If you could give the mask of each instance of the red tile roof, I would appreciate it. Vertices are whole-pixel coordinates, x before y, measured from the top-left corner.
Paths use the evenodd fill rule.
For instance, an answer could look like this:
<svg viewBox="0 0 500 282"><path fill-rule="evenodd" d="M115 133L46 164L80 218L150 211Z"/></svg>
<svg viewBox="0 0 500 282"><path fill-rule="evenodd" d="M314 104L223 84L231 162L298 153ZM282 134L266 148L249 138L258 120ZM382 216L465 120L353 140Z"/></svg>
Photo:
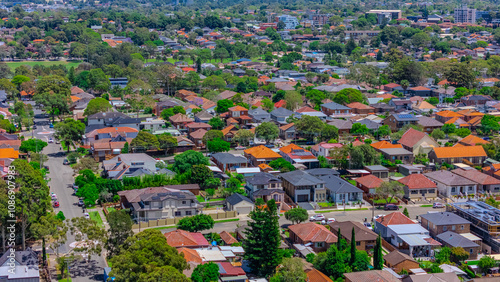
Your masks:
<svg viewBox="0 0 500 282"><path fill-rule="evenodd" d="M308 281L321 282L334 282L330 278L318 270L317 270L313 268L313 269L306 270L306 274L308 278Z"/></svg>
<svg viewBox="0 0 500 282"><path fill-rule="evenodd" d="M488 175L481 172L473 168L467 169L465 169L459 168L451 171L456 174L457 174L482 185L496 185L500 184L500 180Z"/></svg>
<svg viewBox="0 0 500 282"><path fill-rule="evenodd" d="M410 219L411 218L406 217L403 213L399 212L394 212L377 219L376 220L380 223L385 226L393 225L410 224L417 224Z"/></svg>
<svg viewBox="0 0 500 282"><path fill-rule="evenodd" d="M380 187L380 186L382 183L384 181L375 176L370 174L356 179L355 181L359 184L360 184L368 188L375 188Z"/></svg>
<svg viewBox="0 0 500 282"><path fill-rule="evenodd" d="M295 234L298 237L305 243L312 242L320 242L333 243L337 242L337 236L335 235L329 230L325 226L312 222L304 223L289 226L289 230Z"/></svg>
<svg viewBox="0 0 500 282"><path fill-rule="evenodd" d="M285 100L281 100L277 102L274 104L275 109L276 108L280 108L286 105L286 101Z"/></svg>
<svg viewBox="0 0 500 282"><path fill-rule="evenodd" d="M426 136L426 133L410 128L403 134L401 138L398 142L399 143L405 146L410 147L412 148L416 143Z"/></svg>
<svg viewBox="0 0 500 282"><path fill-rule="evenodd" d="M469 146L473 146L481 144L489 144L490 142L478 137L471 134L471 135L466 136L466 137L459 141L460 144Z"/></svg>
<svg viewBox="0 0 500 282"><path fill-rule="evenodd" d="M175 247L208 247L209 245L208 241L204 237L201 233L188 232L183 230L176 230L164 234L167 240L168 245Z"/></svg>
<svg viewBox="0 0 500 282"><path fill-rule="evenodd" d="M410 189L433 188L437 188L437 185L432 181L423 175L421 174L411 174L399 180L398 181L406 186Z"/></svg>
<svg viewBox="0 0 500 282"><path fill-rule="evenodd" d="M186 261L188 262L192 262L201 264L203 261L202 259L196 250L191 249L187 248L181 248L177 250L179 251L178 252L183 254Z"/></svg>

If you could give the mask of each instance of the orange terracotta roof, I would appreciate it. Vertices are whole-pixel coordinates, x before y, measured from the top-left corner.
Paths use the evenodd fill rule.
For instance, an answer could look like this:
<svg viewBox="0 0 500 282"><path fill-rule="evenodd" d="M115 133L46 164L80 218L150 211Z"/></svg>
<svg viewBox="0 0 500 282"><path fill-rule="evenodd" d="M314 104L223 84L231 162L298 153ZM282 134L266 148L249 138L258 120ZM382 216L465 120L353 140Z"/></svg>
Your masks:
<svg viewBox="0 0 500 282"><path fill-rule="evenodd" d="M310 269L305 271L308 278L308 281L321 282L334 282L330 278L318 270L314 268Z"/></svg>
<svg viewBox="0 0 500 282"><path fill-rule="evenodd" d="M490 142L478 137L471 134L471 135L466 136L466 137L459 141L460 144L470 146L474 146L478 144L490 144Z"/></svg>
<svg viewBox="0 0 500 282"><path fill-rule="evenodd" d="M234 129L236 129L234 125L230 125L225 128L221 130L224 136L228 134L228 133Z"/></svg>
<svg viewBox="0 0 500 282"><path fill-rule="evenodd" d="M406 217L403 213L399 212L394 212L377 219L376 220L380 223L385 226L393 225L410 224L417 224L410 219L411 218Z"/></svg>
<svg viewBox="0 0 500 282"><path fill-rule="evenodd" d="M256 158L259 159L266 159L281 158L281 155L268 148L263 145L253 147L245 150L244 152L249 155L251 155Z"/></svg>
<svg viewBox="0 0 500 282"><path fill-rule="evenodd" d="M249 110L241 106L237 105L237 106L232 107L227 110L231 111L247 111Z"/></svg>
<svg viewBox="0 0 500 282"><path fill-rule="evenodd" d="M188 232L183 230L176 230L169 232L165 233L165 237L167 238L167 244L173 247L204 247L202 246L208 247L209 245L208 241L205 239L201 233Z"/></svg>
<svg viewBox="0 0 500 282"><path fill-rule="evenodd" d="M268 164L262 163L258 165L259 168L264 171L267 170L272 170L272 166L271 168Z"/></svg>
<svg viewBox="0 0 500 282"><path fill-rule="evenodd" d="M304 223L288 226L289 230L302 240L303 243L314 242L320 242L333 243L337 242L337 236L335 235L329 230L325 226L312 222Z"/></svg>
<svg viewBox="0 0 500 282"><path fill-rule="evenodd" d="M97 133L104 133L121 132L126 132L130 133L134 132L138 132L138 130L130 127L105 127L107 128L97 129L96 128Z"/></svg>
<svg viewBox="0 0 500 282"><path fill-rule="evenodd" d="M14 159L18 159L19 157L19 151L18 151L13 148L4 148L0 149L0 159L5 158Z"/></svg>
<svg viewBox="0 0 500 282"><path fill-rule="evenodd" d="M374 143L370 144L373 148L378 149L383 149L398 148L402 148L402 145L400 144L393 144L387 141L381 141Z"/></svg>
<svg viewBox="0 0 500 282"><path fill-rule="evenodd" d="M286 101L285 100L281 100L279 101L274 104L275 108L280 108L286 105Z"/></svg>
<svg viewBox="0 0 500 282"><path fill-rule="evenodd" d="M482 146L466 146L464 147L438 147L434 148L434 153L436 154L437 158L449 158L472 157L487 157L487 155Z"/></svg>
<svg viewBox="0 0 500 282"><path fill-rule="evenodd" d="M186 261L187 262L192 262L201 264L203 261L202 259L196 250L191 249L187 248L181 248L177 250L179 251L178 252L183 254Z"/></svg>
<svg viewBox="0 0 500 282"><path fill-rule="evenodd" d="M382 185L383 180L371 174L369 175L368 175L355 179L356 182L368 188L375 188L380 187L381 183Z"/></svg>
<svg viewBox="0 0 500 282"><path fill-rule="evenodd" d="M70 97L72 101L72 102L76 102L76 101L80 100L80 98L75 96L70 96Z"/></svg>
<svg viewBox="0 0 500 282"><path fill-rule="evenodd" d="M281 147L279 150L282 152L287 154L292 152L294 150L304 150L303 148L293 143L290 144L284 147Z"/></svg>
<svg viewBox="0 0 500 282"><path fill-rule="evenodd" d="M437 113L436 114L436 115L444 117L463 117L463 115L459 114L459 113L447 110L443 111L441 111Z"/></svg>
<svg viewBox="0 0 500 282"><path fill-rule="evenodd" d="M432 181L426 177L422 174L411 174L397 181L407 186L410 189L432 188L437 188L437 185Z"/></svg>
<svg viewBox="0 0 500 282"><path fill-rule="evenodd" d="M225 244L230 246L231 245L234 243L238 243L238 242L231 234L226 231L223 231L220 233L219 234L221 238L225 243Z"/></svg>
<svg viewBox="0 0 500 282"><path fill-rule="evenodd" d="M374 108L370 106L357 102L355 102L345 105L350 108L359 109L373 110Z"/></svg>
<svg viewBox="0 0 500 282"><path fill-rule="evenodd" d="M294 126L294 123L290 123L285 125L284 125L279 128L281 130L285 131L287 130L293 126Z"/></svg>

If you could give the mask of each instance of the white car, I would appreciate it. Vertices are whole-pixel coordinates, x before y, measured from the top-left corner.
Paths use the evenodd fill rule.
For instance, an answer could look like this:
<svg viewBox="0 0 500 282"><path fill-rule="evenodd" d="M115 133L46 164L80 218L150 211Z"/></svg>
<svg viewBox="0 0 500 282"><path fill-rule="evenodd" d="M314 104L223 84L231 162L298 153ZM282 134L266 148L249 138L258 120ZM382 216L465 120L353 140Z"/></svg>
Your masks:
<svg viewBox="0 0 500 282"><path fill-rule="evenodd" d="M321 214L317 214L319 215L314 215L310 217L310 221L320 221L325 220L325 216Z"/></svg>
<svg viewBox="0 0 500 282"><path fill-rule="evenodd" d="M54 142L52 138L49 138L48 143L53 143Z"/></svg>
<svg viewBox="0 0 500 282"><path fill-rule="evenodd" d="M364 222L363 225L369 229L372 230L373 229L372 225L368 222Z"/></svg>
<svg viewBox="0 0 500 282"><path fill-rule="evenodd" d="M90 219L89 213L86 212L85 211L84 216L86 219Z"/></svg>
<svg viewBox="0 0 500 282"><path fill-rule="evenodd" d="M324 225L327 225L331 223L334 223L335 222L335 218L328 218L327 220L323 220L320 222Z"/></svg>
<svg viewBox="0 0 500 282"><path fill-rule="evenodd" d="M374 216L373 220L377 220L379 218L385 216L383 214L379 214L379 215Z"/></svg>

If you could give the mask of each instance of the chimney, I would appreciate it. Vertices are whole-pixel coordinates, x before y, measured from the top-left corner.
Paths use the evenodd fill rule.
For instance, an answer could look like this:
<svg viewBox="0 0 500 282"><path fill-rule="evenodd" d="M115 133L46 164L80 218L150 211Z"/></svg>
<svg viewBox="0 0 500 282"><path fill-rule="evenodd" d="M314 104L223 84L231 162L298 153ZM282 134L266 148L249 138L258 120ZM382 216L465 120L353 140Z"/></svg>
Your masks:
<svg viewBox="0 0 500 282"><path fill-rule="evenodd" d="M121 157L119 155L118 160L119 161L121 161Z"/></svg>

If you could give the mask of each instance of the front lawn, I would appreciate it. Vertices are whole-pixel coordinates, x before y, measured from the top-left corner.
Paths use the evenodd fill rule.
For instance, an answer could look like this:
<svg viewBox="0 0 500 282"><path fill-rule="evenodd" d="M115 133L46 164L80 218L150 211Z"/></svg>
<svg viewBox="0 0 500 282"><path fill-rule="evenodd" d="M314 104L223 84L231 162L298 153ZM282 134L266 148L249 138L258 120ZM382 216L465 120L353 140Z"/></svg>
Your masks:
<svg viewBox="0 0 500 282"><path fill-rule="evenodd" d="M103 223L102 219L99 214L98 211L91 211L93 212L89 212L90 219L96 222L98 226L103 227Z"/></svg>
<svg viewBox="0 0 500 282"><path fill-rule="evenodd" d="M199 195L196 196L197 199L200 203L205 202L207 202L204 200L206 199ZM222 201L226 199L223 198L217 198L213 199L209 199L208 202Z"/></svg>
<svg viewBox="0 0 500 282"><path fill-rule="evenodd" d="M333 203L325 202L321 202L316 204L320 205L318 206L325 208L329 207L333 207L336 205Z"/></svg>
<svg viewBox="0 0 500 282"><path fill-rule="evenodd" d="M379 205L391 203L393 204L397 204L398 201L395 199L394 198L390 201L389 202L389 197L386 201L386 199L381 199L373 200L374 205L375 204L379 204Z"/></svg>

